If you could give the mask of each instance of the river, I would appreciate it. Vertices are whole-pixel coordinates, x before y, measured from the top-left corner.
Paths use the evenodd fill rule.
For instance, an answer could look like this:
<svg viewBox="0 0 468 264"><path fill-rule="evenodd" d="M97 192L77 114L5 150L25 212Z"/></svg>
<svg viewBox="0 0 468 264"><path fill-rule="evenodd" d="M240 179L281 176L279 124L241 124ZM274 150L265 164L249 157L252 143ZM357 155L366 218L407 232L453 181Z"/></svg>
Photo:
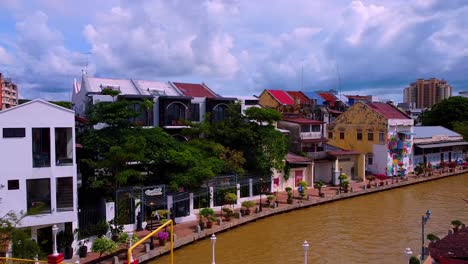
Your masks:
<svg viewBox="0 0 468 264"><path fill-rule="evenodd" d="M396 189L312 207L263 219L217 235L216 250L216 264L284 264L303 263L303 253L302 244L305 239L310 243L308 263L391 263L405 263L404 249L409 246L416 255L421 253L421 216L429 208L432 212L431 218L425 226L426 234L433 233L442 238L446 234L452 220L458 219L468 224L468 204L461 198L468 198L468 174L455 176ZM175 251L175 264L211 264L211 243L208 238ZM150 262L151 264L170 263L169 256L165 255Z"/></svg>

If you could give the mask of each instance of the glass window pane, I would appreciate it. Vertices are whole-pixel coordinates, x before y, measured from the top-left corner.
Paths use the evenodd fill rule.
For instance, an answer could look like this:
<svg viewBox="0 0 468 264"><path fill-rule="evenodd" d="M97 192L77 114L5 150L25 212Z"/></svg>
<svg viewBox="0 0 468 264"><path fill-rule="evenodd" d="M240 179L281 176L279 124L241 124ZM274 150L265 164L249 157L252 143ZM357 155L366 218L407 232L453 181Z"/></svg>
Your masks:
<svg viewBox="0 0 468 264"><path fill-rule="evenodd" d="M32 128L32 137L33 159L33 167L50 167L50 128Z"/></svg>
<svg viewBox="0 0 468 264"><path fill-rule="evenodd" d="M58 212L67 211L73 211L73 181L72 177L65 177L63 178L57 178L57 189L56 196L57 206L57 210Z"/></svg>
<svg viewBox="0 0 468 264"><path fill-rule="evenodd" d="M58 166L73 165L73 147L72 132L72 128L55 128L55 139L56 161L56 165Z"/></svg>
<svg viewBox="0 0 468 264"><path fill-rule="evenodd" d="M29 213L34 214L42 214L51 212L51 202L50 183L50 179L35 179L31 180L27 180L27 208Z"/></svg>

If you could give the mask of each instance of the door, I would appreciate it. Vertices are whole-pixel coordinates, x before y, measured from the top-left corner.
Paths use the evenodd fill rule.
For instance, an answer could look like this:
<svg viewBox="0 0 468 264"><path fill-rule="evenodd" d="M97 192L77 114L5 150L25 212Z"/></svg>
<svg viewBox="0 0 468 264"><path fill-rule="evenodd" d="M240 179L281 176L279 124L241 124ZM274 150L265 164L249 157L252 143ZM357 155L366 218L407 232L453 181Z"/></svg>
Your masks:
<svg viewBox="0 0 468 264"><path fill-rule="evenodd" d="M41 252L48 254L47 255L52 253L52 226L48 226L48 227L41 228L37 230L37 242L41 250Z"/></svg>

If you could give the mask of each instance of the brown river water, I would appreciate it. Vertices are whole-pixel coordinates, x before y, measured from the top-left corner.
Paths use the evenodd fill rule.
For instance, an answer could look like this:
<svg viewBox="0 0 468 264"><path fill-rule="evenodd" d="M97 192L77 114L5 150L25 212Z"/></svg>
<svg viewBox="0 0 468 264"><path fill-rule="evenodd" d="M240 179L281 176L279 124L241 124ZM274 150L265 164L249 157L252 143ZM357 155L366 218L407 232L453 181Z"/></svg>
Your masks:
<svg viewBox="0 0 468 264"><path fill-rule="evenodd" d="M432 212L431 218L425 226L425 234L433 233L441 237L446 236L451 221L457 219L468 224L468 204L461 198L468 198L468 173L447 178L335 202L266 218L217 235L216 250L216 264L283 264L304 263L302 244L306 239L310 245L307 263L390 263L405 263L405 248L410 247L416 256L421 253L421 216L429 208ZM179 264L211 264L211 240L205 239L175 251L174 263ZM148 262L152 264L163 264L170 263L169 254Z"/></svg>

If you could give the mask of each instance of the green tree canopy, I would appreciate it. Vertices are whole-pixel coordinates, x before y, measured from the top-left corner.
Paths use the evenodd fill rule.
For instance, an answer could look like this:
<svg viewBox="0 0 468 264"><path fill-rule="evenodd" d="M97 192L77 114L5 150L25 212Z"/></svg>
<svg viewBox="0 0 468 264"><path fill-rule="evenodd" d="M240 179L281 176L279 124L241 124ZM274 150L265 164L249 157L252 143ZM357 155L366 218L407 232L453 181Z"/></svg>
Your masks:
<svg viewBox="0 0 468 264"><path fill-rule="evenodd" d="M457 132L461 133L466 140L468 137L467 129L468 117L468 98L459 96L454 96L444 100L436 104L429 110L423 114L422 119L422 124L425 126L443 126L449 129L455 130Z"/></svg>

